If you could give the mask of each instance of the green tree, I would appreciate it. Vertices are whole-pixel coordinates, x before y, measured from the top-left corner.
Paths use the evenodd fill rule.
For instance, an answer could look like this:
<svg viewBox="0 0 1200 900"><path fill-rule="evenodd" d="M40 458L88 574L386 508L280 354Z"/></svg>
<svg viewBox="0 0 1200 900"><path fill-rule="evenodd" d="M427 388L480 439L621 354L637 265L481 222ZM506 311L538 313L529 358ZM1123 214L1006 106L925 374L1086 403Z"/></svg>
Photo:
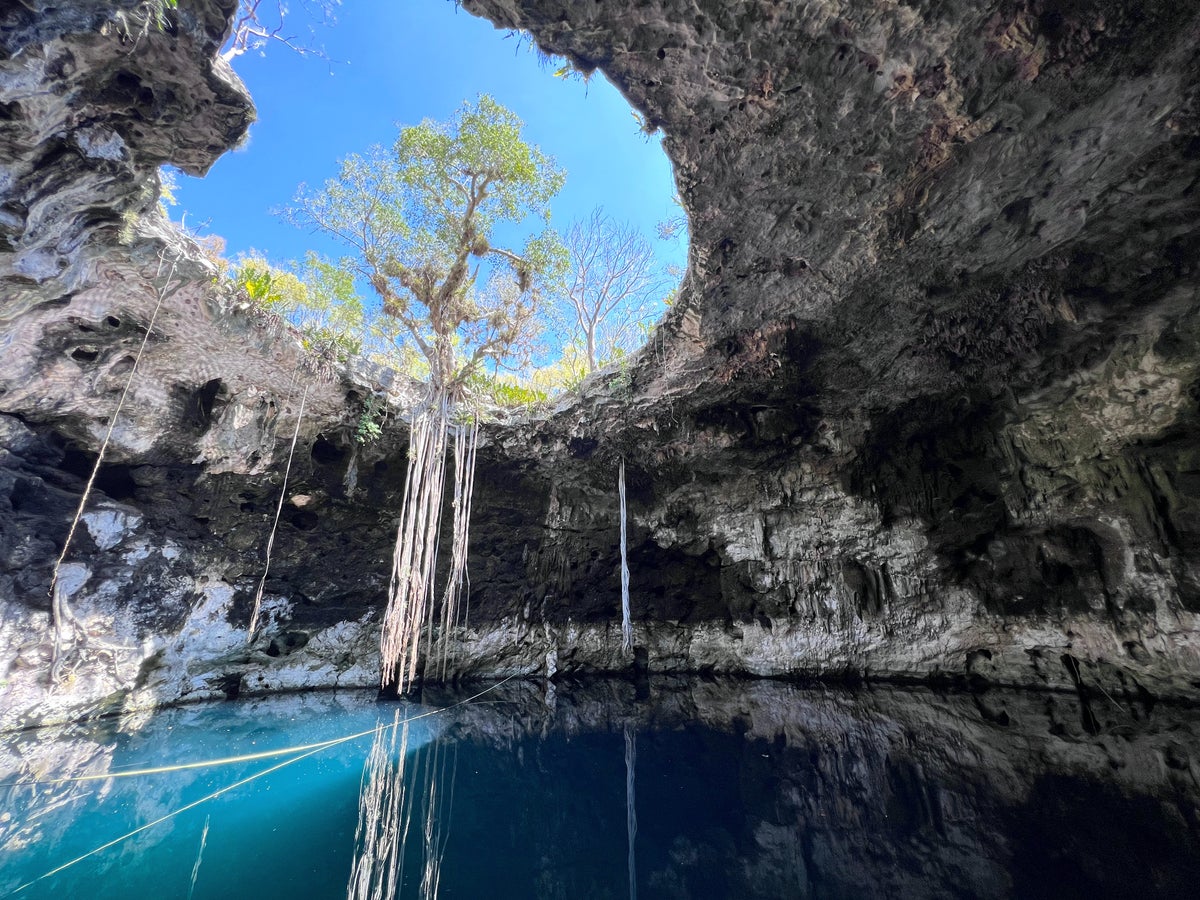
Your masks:
<svg viewBox="0 0 1200 900"><path fill-rule="evenodd" d="M557 239L548 229L530 239L519 250L496 244L495 232L500 224L549 219L548 203L565 178L550 158L522 140L520 119L489 97L482 94L475 103L465 103L447 123L426 122L402 129L390 150L378 146L343 159L338 175L317 192L302 188L287 216L294 224L332 236L352 252L338 264L345 275L368 285L378 297L384 316L396 323L395 342L415 345L428 363L432 389L456 401L466 384L489 363L505 364L520 356L535 330L535 316L545 282L562 268L562 252ZM495 276L478 286L480 267L507 272L507 289L495 290Z"/></svg>
<svg viewBox="0 0 1200 900"><path fill-rule="evenodd" d="M415 347L429 367L429 396L410 414L408 469L381 636L382 684L403 692L416 676L421 638L426 636L425 670L430 668L433 617L439 622L444 675L448 632L457 624L457 606L465 576L468 532L479 425L477 416L464 415L460 405L483 374L520 356L532 341L543 286L561 277L564 253L557 237L548 230L549 202L565 179L552 160L522 140L520 119L484 94L474 103L465 103L446 124L428 121L402 129L390 151L379 147L343 160L338 175L317 192L302 189L288 215L293 224L325 233L351 252L328 272L350 283L369 285L382 306L381 327L401 352ZM452 473L451 561L439 611L432 594L440 545L442 505L448 468ZM547 229L526 241L520 251L499 243L496 230L505 223L521 224L528 219L542 219ZM452 442L453 466L445 463Z"/></svg>
<svg viewBox="0 0 1200 900"><path fill-rule="evenodd" d="M341 357L369 352L372 332L352 277L347 274L344 267L310 252L302 265L290 264L291 271L273 265L257 252L253 251L235 262L230 277L235 289L251 302L288 320L301 331L309 348L330 351Z"/></svg>

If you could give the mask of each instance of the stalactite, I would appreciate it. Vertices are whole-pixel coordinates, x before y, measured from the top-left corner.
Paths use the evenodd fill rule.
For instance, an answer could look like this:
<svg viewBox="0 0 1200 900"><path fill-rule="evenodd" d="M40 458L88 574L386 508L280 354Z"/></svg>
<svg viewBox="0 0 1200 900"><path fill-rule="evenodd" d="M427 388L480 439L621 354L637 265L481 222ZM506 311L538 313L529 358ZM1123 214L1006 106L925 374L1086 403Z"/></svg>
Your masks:
<svg viewBox="0 0 1200 900"><path fill-rule="evenodd" d="M302 395L284 474L278 504L266 547L264 569L254 597L252 612L248 629L248 639L253 639L258 623L262 600L269 571L274 542L282 510L287 494L287 486L302 421L309 388L306 386Z"/></svg>
<svg viewBox="0 0 1200 900"><path fill-rule="evenodd" d="M358 468L359 442L355 440L352 447L351 454L343 480L343 485L347 500L352 500L356 491L358 482Z"/></svg>
<svg viewBox="0 0 1200 900"><path fill-rule="evenodd" d="M633 634L631 618L629 591L629 571L627 561L626 493L625 472L625 465L622 457L619 468L620 544L621 577L622 631L622 650L626 653L631 653L633 648Z"/></svg>

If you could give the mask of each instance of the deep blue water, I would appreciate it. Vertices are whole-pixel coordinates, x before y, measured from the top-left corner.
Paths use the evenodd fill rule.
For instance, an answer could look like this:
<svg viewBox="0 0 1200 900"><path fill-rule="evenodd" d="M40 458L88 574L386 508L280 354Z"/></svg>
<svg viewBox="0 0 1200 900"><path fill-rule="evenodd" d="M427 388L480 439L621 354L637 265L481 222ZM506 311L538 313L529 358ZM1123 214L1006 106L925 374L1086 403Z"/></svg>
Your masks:
<svg viewBox="0 0 1200 900"><path fill-rule="evenodd" d="M418 897L427 860L440 861L438 896L449 898L762 897L1192 896L1200 878L1200 722L1188 711L1115 708L1085 715L1074 698L1033 696L946 697L928 692L807 690L774 683L672 683L640 688L622 682L560 689L549 699L537 685L512 683L463 706L456 695L428 696L426 706L376 702L371 695L339 693L238 701L161 712L151 717L5 736L0 817L0 895L34 898L344 898L355 854L360 787L373 733L316 752L92 781L56 780L254 754L357 734L402 717L443 710L411 723L403 792L412 814L398 896ZM434 854L423 839L431 785L440 800L432 824ZM158 819L164 820L99 852L94 850ZM631 807L637 830L630 854Z"/></svg>

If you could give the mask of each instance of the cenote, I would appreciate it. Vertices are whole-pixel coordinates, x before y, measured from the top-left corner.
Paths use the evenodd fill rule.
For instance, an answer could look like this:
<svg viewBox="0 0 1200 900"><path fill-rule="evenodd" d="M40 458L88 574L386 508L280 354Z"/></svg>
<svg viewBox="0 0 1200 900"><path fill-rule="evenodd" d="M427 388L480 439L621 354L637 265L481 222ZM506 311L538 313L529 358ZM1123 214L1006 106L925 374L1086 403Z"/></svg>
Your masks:
<svg viewBox="0 0 1200 900"><path fill-rule="evenodd" d="M466 692L430 690L419 704L380 702L366 692L309 693L184 707L142 716L26 732L6 746L0 892L21 897L329 898L343 896L365 837L356 835L365 762L381 731L403 794L393 811L401 836L397 897L495 897L1189 897L1200 875L1199 720L1192 711L1160 706L1088 704L1070 695L956 694L923 689L802 687L780 682L664 679L560 684L511 681ZM410 720L403 773L387 729L397 718ZM311 745L362 735L315 751Z"/></svg>
<svg viewBox="0 0 1200 900"><path fill-rule="evenodd" d="M1194 898L1200 890L1200 3L1160 0L353 0L274 4L243 0L0 0L0 898L336 898ZM333 11L341 25L305 38L310 14ZM211 214L217 237L189 230Z"/></svg>

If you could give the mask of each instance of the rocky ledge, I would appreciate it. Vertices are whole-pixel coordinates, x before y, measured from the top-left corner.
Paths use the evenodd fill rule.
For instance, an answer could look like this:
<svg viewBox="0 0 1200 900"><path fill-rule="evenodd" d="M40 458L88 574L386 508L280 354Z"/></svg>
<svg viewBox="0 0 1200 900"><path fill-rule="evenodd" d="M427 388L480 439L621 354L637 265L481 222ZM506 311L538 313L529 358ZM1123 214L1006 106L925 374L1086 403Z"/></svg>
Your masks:
<svg viewBox="0 0 1200 900"><path fill-rule="evenodd" d="M1200 339L1196 263L1200 242L1200 11L1185 4L1120 0L969 2L572 3L565 0L465 0L464 6L613 81L665 141L691 223L691 258L679 299L651 342L625 369L601 373L544 415L489 427L481 458L472 543L470 621L456 636L451 674L556 673L628 669L958 680L1121 694L1200 697ZM405 429L399 415L365 448L352 439L366 393L398 388L305 356L284 329L215 291L203 255L156 216L158 164L200 172L243 135L254 114L248 96L216 55L234 5L228 0L196 0L167 31L138 28L135 2L25 0L3 12L0 48L0 644L0 725L247 690L372 683L375 639L404 467ZM66 680L49 686L49 574L142 342L142 361L117 421L64 581L81 630ZM616 467L623 456L629 472L630 555L637 655L619 652ZM244 634L302 400L297 452L267 584L269 626L251 643Z"/></svg>

